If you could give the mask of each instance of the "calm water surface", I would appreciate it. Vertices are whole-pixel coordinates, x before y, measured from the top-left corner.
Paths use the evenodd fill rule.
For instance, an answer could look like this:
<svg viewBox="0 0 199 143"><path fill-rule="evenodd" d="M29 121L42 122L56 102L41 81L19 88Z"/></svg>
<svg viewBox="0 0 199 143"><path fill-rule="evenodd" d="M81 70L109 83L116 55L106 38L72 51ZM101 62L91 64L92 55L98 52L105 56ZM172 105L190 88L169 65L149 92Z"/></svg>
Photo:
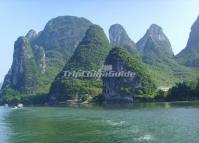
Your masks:
<svg viewBox="0 0 199 143"><path fill-rule="evenodd" d="M113 106L107 107L98 107L94 106L82 107L26 107L22 109L0 108L0 143L199 143L199 102L192 103L169 103L143 104L133 105L126 107Z"/></svg>

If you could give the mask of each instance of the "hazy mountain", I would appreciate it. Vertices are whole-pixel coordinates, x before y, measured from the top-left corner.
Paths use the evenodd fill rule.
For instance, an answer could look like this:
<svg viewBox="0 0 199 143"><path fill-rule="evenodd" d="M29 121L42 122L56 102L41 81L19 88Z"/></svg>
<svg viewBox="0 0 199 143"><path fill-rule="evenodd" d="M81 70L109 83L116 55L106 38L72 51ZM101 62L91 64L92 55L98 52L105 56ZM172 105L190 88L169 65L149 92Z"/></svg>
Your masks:
<svg viewBox="0 0 199 143"><path fill-rule="evenodd" d="M178 62L187 66L194 67L199 67L199 16L193 25L192 24L191 30L187 44L185 48L185 49L182 50L176 57Z"/></svg>

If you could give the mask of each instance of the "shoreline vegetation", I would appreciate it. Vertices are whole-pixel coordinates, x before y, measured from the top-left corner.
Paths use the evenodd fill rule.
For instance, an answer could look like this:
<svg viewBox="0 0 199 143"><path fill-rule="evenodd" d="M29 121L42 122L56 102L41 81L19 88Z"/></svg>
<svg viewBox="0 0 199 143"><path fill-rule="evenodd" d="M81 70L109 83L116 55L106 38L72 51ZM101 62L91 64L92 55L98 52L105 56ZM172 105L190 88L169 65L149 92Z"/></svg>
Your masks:
<svg viewBox="0 0 199 143"><path fill-rule="evenodd" d="M123 104L101 104L94 102L82 102L70 101L64 102L53 104L23 104L19 103L15 104L0 104L0 107L7 107L5 108L11 107L15 108L15 107L19 108L28 107L110 107L133 107L134 105L138 106L147 105L156 105L161 104L159 105L175 104L179 104L185 105L185 104L189 105L190 104L194 104L198 105L199 101L199 99L195 99L197 100L178 101L154 101L142 102L138 102ZM22 107L18 107L19 104L23 106Z"/></svg>
<svg viewBox="0 0 199 143"><path fill-rule="evenodd" d="M161 91L163 90L155 91L156 95L152 97L153 96L134 97L133 99L133 103L130 104L145 103L162 103L169 102L167 103L184 102L195 102L199 101L199 79L198 82L187 82L179 83L175 86L171 88L167 91ZM49 98L47 94L46 95L42 95L38 96L39 95L33 96L22 96L18 95L14 96L13 95L7 96L4 97L6 98L1 98L0 103L0 105L8 104L11 106L15 106L22 103L22 104L30 106L53 106L82 105L107 105L109 104L104 104L99 100L101 100L101 96L100 95L96 98L92 100L84 100L84 101L76 99L70 100L65 101L67 102L57 102L51 103L45 101ZM126 103L127 106L130 103ZM121 103L117 103L115 105L119 104Z"/></svg>

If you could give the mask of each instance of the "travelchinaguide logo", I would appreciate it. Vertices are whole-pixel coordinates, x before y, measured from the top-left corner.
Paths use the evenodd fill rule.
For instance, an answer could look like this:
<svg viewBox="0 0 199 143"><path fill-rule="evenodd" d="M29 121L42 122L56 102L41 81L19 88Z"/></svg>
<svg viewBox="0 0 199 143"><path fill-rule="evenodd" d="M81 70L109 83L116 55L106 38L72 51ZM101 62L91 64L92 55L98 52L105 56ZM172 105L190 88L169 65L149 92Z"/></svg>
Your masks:
<svg viewBox="0 0 199 143"><path fill-rule="evenodd" d="M81 78L81 77L84 78L88 77L89 78L97 78L95 79L106 77L135 77L135 72L129 71L114 71L112 67L112 65L104 65L97 71L93 70L89 71L80 70L68 71L63 71L63 76L66 77Z"/></svg>

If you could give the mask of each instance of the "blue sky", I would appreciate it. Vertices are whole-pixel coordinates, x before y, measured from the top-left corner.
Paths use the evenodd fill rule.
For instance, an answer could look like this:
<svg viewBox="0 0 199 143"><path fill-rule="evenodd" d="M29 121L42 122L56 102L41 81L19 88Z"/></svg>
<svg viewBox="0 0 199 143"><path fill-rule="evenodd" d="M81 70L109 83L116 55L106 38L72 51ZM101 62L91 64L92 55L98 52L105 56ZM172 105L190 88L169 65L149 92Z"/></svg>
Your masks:
<svg viewBox="0 0 199 143"><path fill-rule="evenodd" d="M108 33L108 28L113 24L118 23L122 24L127 31L133 41L137 42L144 34L147 28L153 23L160 25L163 29L165 33L168 37L172 45L173 50L176 54L184 48L187 42L191 26L196 19L199 14L199 0L0 0L0 36L1 34L0 43L0 81L3 81L3 79L10 67L12 62L13 50L14 41L20 36L24 35L31 29L35 29L37 32L42 30L47 22L52 18L59 16L67 15L71 15L75 16L84 17L96 24L98 24L103 27L106 33Z"/></svg>

